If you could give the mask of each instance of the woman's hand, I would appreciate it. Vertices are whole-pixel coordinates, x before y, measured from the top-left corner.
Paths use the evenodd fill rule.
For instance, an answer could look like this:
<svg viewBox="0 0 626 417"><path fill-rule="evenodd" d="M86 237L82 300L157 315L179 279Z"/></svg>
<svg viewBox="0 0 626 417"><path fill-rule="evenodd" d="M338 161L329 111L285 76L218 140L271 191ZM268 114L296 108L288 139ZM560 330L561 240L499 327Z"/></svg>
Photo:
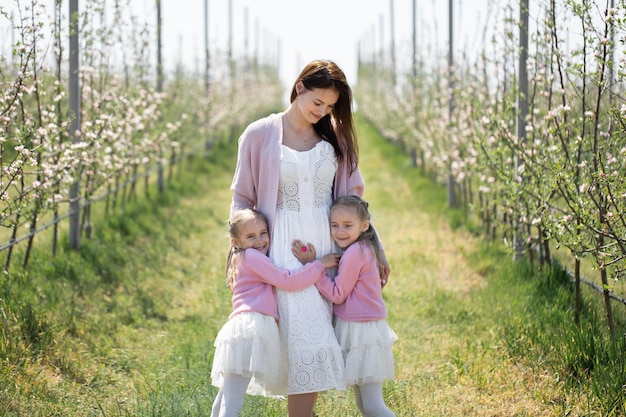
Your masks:
<svg viewBox="0 0 626 417"><path fill-rule="evenodd" d="M381 282L381 288L382 288L388 283L389 277L391 270L384 251L381 251L381 256L383 271L382 269Z"/></svg>
<svg viewBox="0 0 626 417"><path fill-rule="evenodd" d="M300 240L297 239L292 242L292 253L303 265L310 262L314 261L316 258L316 252L314 246L310 243L306 245Z"/></svg>

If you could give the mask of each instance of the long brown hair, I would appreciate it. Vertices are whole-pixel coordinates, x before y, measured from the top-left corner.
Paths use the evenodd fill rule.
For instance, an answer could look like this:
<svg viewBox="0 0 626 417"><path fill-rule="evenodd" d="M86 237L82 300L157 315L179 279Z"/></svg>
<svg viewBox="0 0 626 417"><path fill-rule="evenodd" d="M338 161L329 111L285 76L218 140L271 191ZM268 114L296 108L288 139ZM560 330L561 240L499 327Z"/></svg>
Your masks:
<svg viewBox="0 0 626 417"><path fill-rule="evenodd" d="M294 102L298 94L295 86L301 81L307 90L318 88L323 89L332 88L340 95L332 112L324 117L313 126L316 132L333 146L336 156L340 161L346 159L351 174L358 166L358 145L352 110L352 91L347 81L344 73L334 62L327 60L315 60L305 66L294 83L289 101Z"/></svg>
<svg viewBox="0 0 626 417"><path fill-rule="evenodd" d="M229 229L230 245L225 268L226 282L227 287L232 291L234 280L237 274L237 268L238 254L244 251L243 250L232 245L232 239L239 239L241 226L245 223L252 220L259 219L263 220L266 224L269 224L266 216L258 210L251 208L246 208L234 212L228 222Z"/></svg>

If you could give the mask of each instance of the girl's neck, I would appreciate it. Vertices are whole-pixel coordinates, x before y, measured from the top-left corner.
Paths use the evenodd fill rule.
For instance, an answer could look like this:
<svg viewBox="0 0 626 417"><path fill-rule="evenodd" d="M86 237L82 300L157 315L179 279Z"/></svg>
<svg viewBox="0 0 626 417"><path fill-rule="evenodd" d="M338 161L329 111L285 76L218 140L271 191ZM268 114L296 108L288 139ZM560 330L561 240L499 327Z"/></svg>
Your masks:
<svg viewBox="0 0 626 417"><path fill-rule="evenodd" d="M360 235L356 240L348 245L344 248L341 248L342 252L344 252L349 248L354 245L356 245L360 242L362 241Z"/></svg>

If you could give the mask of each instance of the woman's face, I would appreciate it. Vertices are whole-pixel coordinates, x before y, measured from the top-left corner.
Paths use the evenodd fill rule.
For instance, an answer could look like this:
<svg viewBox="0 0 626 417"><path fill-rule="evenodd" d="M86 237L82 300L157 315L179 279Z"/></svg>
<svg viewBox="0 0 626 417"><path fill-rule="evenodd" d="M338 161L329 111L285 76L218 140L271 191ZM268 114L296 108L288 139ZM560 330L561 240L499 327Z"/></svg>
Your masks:
<svg viewBox="0 0 626 417"><path fill-rule="evenodd" d="M298 83L296 87L298 94L296 101L297 107L302 117L310 123L315 124L321 119L332 112L339 98L339 93L335 90L331 88L323 89L315 88L311 90L306 89L302 83Z"/></svg>

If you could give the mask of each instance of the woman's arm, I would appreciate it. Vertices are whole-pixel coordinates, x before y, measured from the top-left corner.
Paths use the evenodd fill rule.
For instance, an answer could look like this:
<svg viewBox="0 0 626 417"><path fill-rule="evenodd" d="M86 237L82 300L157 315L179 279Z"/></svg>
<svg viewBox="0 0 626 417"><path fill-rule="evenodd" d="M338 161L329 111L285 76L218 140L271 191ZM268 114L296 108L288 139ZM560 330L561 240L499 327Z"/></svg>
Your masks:
<svg viewBox="0 0 626 417"><path fill-rule="evenodd" d="M238 152L237 163L231 186L231 189L234 193L232 199L230 210L231 215L237 210L255 207L257 198L253 180L252 161L252 155L250 143L252 141L248 137L249 131L246 129L240 138L238 144Z"/></svg>

